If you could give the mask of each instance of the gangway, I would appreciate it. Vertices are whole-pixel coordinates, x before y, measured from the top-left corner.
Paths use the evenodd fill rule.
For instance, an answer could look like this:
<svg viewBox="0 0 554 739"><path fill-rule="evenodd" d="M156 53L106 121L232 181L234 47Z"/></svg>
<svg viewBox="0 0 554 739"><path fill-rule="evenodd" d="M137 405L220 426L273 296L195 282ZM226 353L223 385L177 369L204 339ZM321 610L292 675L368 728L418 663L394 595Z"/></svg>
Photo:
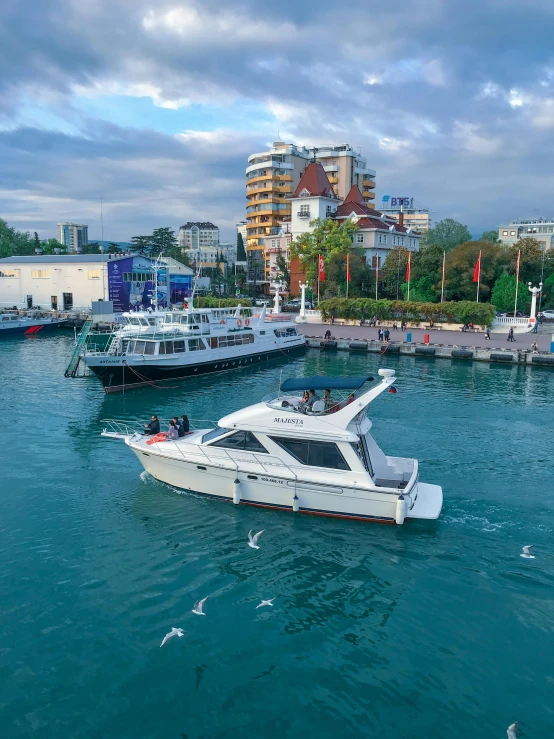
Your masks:
<svg viewBox="0 0 554 739"><path fill-rule="evenodd" d="M78 369L81 357L81 352L87 340L87 338L92 327L92 319L87 319L80 332L69 364L64 374L65 378L75 377Z"/></svg>

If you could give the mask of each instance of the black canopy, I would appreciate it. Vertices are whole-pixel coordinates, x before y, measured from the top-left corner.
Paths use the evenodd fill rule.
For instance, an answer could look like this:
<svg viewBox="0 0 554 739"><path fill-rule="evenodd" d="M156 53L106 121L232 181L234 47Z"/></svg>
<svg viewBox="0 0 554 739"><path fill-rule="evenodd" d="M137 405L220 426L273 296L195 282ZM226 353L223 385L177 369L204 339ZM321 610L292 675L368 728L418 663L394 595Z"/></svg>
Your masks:
<svg viewBox="0 0 554 739"><path fill-rule="evenodd" d="M320 390L328 389L345 390L349 389L356 390L362 387L365 383L373 380L373 377L360 377L346 378L319 376L313 376L315 377L297 378L286 379L281 386L281 391L309 390L309 389Z"/></svg>

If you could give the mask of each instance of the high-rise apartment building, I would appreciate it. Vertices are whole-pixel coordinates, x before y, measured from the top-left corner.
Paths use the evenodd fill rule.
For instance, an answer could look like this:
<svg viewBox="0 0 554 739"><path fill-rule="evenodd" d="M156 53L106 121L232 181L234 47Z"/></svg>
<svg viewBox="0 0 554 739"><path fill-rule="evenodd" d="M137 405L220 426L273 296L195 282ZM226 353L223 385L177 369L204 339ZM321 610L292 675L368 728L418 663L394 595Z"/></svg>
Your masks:
<svg viewBox="0 0 554 739"><path fill-rule="evenodd" d="M337 197L344 199L353 185L357 185L367 206L373 208L375 181L375 171L367 168L366 160L348 144L313 148L301 147L283 142L275 142L269 151L253 154L249 157L246 172L246 225L247 235L246 246L248 258L264 264L266 283L270 276L270 261L266 252L269 238L278 234L284 224L290 222L291 214L290 199L311 160L322 164Z"/></svg>
<svg viewBox="0 0 554 739"><path fill-rule="evenodd" d="M207 247L213 247L219 244L219 228L210 222L188 222L179 228L179 244L182 249L189 249L196 250Z"/></svg>
<svg viewBox="0 0 554 739"><path fill-rule="evenodd" d="M62 245L66 247L67 251L76 253L81 252L84 246L88 245L88 225L69 223L58 223L58 240Z"/></svg>

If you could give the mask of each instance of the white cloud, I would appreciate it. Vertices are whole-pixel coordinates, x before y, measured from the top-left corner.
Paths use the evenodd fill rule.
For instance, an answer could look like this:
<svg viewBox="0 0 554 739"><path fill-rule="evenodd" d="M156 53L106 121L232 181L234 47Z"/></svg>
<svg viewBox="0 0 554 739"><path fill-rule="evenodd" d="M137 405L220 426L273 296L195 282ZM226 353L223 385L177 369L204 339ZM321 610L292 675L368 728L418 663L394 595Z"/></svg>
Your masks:
<svg viewBox="0 0 554 739"><path fill-rule="evenodd" d="M454 130L454 136L460 143L463 148L473 153L481 155L491 155L497 153L501 146L501 139L498 137L484 135L480 133L480 126L469 122L455 121Z"/></svg>
<svg viewBox="0 0 554 739"><path fill-rule="evenodd" d="M154 105L162 108L174 110L189 106L191 102L190 98L182 97L171 99L164 94L161 88L147 82L125 83L119 82L115 80L107 80L103 81L97 81L91 85L87 86L77 84L73 86L73 91L76 96L86 97L91 98L105 96L123 96L143 98L150 98Z"/></svg>

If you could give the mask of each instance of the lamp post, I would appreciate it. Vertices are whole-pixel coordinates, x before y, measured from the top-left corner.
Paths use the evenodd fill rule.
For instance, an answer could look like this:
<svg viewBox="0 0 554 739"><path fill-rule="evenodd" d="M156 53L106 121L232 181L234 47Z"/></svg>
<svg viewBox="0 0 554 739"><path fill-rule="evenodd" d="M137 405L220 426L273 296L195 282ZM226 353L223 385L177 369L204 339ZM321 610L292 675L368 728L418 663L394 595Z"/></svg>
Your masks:
<svg viewBox="0 0 554 739"><path fill-rule="evenodd" d="M306 298L305 300L306 294L306 290L308 286L308 283L302 283L302 281L299 281L299 285L301 290L301 305L300 310L299 317L303 322L305 319L305 314L306 306L305 308Z"/></svg>
<svg viewBox="0 0 554 739"><path fill-rule="evenodd" d="M543 285L542 281L539 283L539 287L532 287L532 283L530 281L528 284L528 288L532 296L531 310L530 317L530 323L534 325L536 320L536 309L537 295L541 292Z"/></svg>

